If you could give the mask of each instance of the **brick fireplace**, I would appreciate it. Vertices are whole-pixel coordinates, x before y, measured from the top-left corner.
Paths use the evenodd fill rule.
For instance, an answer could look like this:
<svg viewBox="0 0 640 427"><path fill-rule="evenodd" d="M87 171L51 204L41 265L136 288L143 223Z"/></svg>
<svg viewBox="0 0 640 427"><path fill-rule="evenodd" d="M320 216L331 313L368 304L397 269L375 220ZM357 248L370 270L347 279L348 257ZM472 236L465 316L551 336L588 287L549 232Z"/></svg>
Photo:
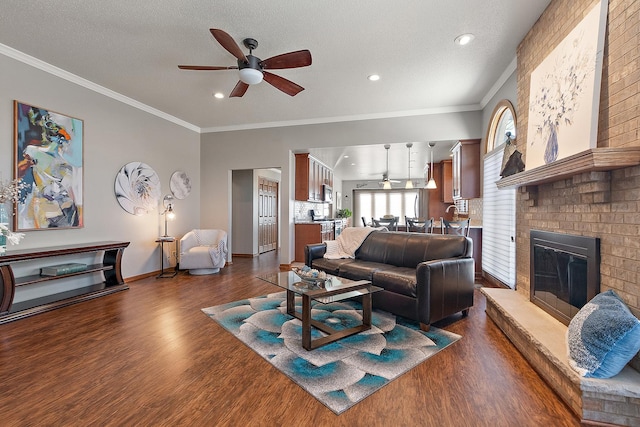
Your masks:
<svg viewBox="0 0 640 427"><path fill-rule="evenodd" d="M513 178L517 191L516 224L516 292L509 291L531 306L526 311L533 320L523 323L511 322L509 310L521 310L512 306L511 296L501 307L488 294L487 311L536 369L581 418L595 422L634 425L640 422L640 383L633 382L633 391L625 396L618 396L615 387L625 388L627 384L580 382L566 364L566 350L558 344L565 345L561 324L553 340L540 339L525 325L553 324L530 300L531 230L538 230L600 239L600 291L611 289L618 293L636 316L640 317L640 52L640 3L636 0L609 0L599 113L597 149L540 172ZM520 44L517 54L517 146L526 162L529 90L531 73L540 63L598 1L552 0L548 8ZM640 361L637 355L631 364L640 371Z"/></svg>
<svg viewBox="0 0 640 427"><path fill-rule="evenodd" d="M531 290L531 301L566 325L585 304L599 293L599 267L600 261L599 242L598 238L535 230L532 230L530 236L531 272L530 276Z"/></svg>

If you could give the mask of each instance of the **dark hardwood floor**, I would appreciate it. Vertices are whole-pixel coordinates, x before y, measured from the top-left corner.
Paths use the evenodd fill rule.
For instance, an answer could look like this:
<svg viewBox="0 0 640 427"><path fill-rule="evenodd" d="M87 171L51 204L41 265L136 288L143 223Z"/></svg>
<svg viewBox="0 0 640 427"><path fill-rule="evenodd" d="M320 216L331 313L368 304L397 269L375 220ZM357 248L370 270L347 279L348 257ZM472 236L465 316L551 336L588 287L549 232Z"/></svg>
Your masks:
<svg viewBox="0 0 640 427"><path fill-rule="evenodd" d="M456 316L433 325L464 336L461 340L400 377L339 416L329 410L201 312L201 308L277 291L276 287L254 277L258 273L278 270L278 259L274 252L253 259L237 258L218 275L197 277L182 273L171 279L146 279L130 283L128 290L0 326L0 426L87 426L94 425L135 426L293 425L303 426L578 426L578 420L530 366L486 315L484 296L476 291L475 305L466 319Z"/></svg>

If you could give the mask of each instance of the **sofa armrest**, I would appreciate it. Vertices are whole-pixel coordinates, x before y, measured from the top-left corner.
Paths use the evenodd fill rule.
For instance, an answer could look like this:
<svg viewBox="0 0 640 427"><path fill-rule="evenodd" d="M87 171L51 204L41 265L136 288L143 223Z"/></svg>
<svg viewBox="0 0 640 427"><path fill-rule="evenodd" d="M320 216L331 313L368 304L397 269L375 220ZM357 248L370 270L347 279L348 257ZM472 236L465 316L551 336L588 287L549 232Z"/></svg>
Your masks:
<svg viewBox="0 0 640 427"><path fill-rule="evenodd" d="M305 265L312 267L312 263L313 259L322 258L326 252L326 243L318 243L316 244L307 244L304 249L305 257Z"/></svg>
<svg viewBox="0 0 640 427"><path fill-rule="evenodd" d="M418 264L416 272L417 283L416 296L418 300L418 307L429 307L428 312L418 313L419 321L425 324L429 324L455 313L465 310L473 306L474 283L475 275L473 258L454 258L429 261Z"/></svg>

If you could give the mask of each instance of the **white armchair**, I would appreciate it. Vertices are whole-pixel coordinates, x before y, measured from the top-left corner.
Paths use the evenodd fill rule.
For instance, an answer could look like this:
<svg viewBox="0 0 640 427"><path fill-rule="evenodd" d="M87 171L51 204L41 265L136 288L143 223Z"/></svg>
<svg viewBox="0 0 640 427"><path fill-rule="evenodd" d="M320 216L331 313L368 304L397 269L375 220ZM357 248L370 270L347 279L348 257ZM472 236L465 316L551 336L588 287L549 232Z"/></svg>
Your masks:
<svg viewBox="0 0 640 427"><path fill-rule="evenodd" d="M190 274L197 275L202 275L218 273L220 269L225 266L227 254L227 234L224 230L212 229L194 229L185 234L180 241L180 254L179 269L184 270L188 269Z"/></svg>

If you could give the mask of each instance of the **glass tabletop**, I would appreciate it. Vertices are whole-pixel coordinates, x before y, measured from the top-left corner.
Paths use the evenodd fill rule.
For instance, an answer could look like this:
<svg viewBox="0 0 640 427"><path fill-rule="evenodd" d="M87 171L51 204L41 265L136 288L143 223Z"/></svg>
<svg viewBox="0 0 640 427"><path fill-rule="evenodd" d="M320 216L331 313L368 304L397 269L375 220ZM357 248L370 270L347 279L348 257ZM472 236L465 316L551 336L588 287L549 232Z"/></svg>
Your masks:
<svg viewBox="0 0 640 427"><path fill-rule="evenodd" d="M273 273L256 276L260 279L300 295L308 295L313 299L320 302L325 303L335 302L355 297L382 291L380 287L372 286L371 282L366 280L356 281L329 275L325 281L311 282L304 281L296 274L292 271Z"/></svg>

